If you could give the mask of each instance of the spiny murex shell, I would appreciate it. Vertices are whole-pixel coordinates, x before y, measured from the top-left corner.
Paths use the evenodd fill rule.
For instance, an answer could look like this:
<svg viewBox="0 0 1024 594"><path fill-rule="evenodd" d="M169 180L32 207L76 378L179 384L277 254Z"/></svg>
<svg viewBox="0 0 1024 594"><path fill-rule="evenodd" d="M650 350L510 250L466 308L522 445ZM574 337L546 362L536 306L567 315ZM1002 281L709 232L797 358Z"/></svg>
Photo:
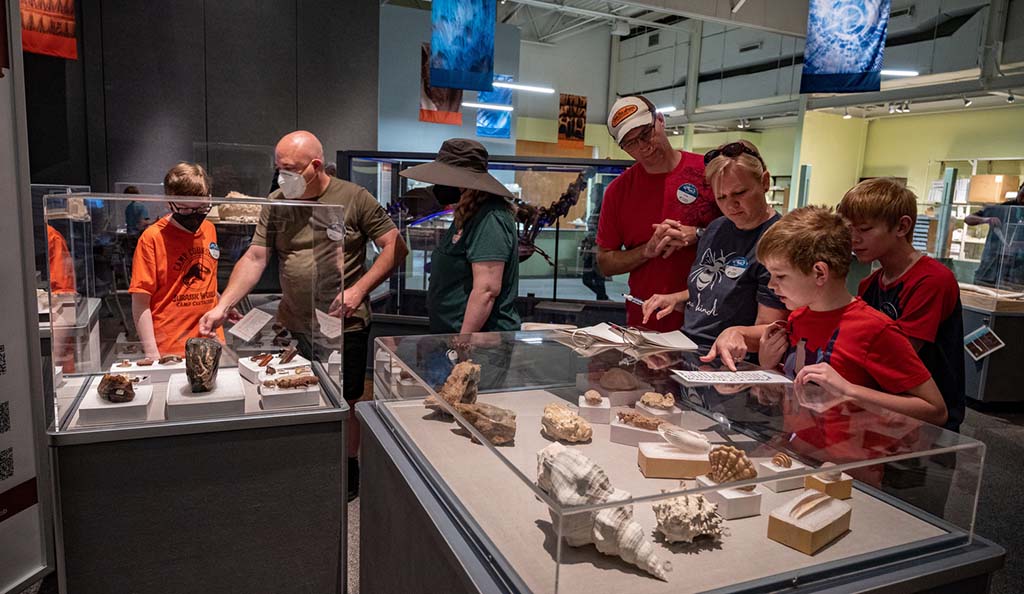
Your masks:
<svg viewBox="0 0 1024 594"><path fill-rule="evenodd" d="M553 526L556 532L561 519L561 531L568 545L577 547L592 543L602 554L619 557L658 578L667 581L667 572L671 571L671 563L658 560L652 543L647 541L642 527L632 519L633 511L631 504L592 512L586 512L559 517L554 511L549 509ZM604 470L578 451L555 442L538 452L538 486L563 506L576 506L614 502L630 499L629 492L613 488Z"/></svg>
<svg viewBox="0 0 1024 594"><path fill-rule="evenodd" d="M657 521L657 530L663 534L667 542L693 542L697 537L704 536L715 538L721 536L723 518L717 512L717 505L710 502L702 495L683 495L654 503L653 508Z"/></svg>
<svg viewBox="0 0 1024 594"><path fill-rule="evenodd" d="M683 453L692 454L707 454L711 449L711 445L707 437L700 433L682 428L669 423L664 423L658 426L658 431L667 442Z"/></svg>
<svg viewBox="0 0 1024 594"><path fill-rule="evenodd" d="M501 445L514 441L516 430L516 412L483 402L477 402L469 404L455 403L454 407L464 419L470 423L478 430L494 445Z"/></svg>
<svg viewBox="0 0 1024 594"><path fill-rule="evenodd" d="M645 392L639 401L646 406L661 410L669 410L673 408L675 404L675 400L674 395L670 393L662 394L655 392Z"/></svg>
<svg viewBox="0 0 1024 594"><path fill-rule="evenodd" d="M476 402L480 377L480 365L472 363L472 361L464 361L454 366L443 386L438 392L439 396L450 404L460 403L469 404ZM431 396L424 399L424 406L443 414L447 414L435 397Z"/></svg>
<svg viewBox="0 0 1024 594"><path fill-rule="evenodd" d="M709 476L715 483L720 484L757 478L757 473L752 463L743 451L733 446L723 445L713 448L709 454L711 469ZM747 490L752 490L754 485L742 487Z"/></svg>
<svg viewBox="0 0 1024 594"><path fill-rule="evenodd" d="M589 422L564 405L557 403L552 403L545 406L542 418L542 434L552 439L570 442L584 442L590 440L592 436L592 428Z"/></svg>
<svg viewBox="0 0 1024 594"><path fill-rule="evenodd" d="M610 369L603 374L599 381L600 386L608 390L619 391L635 390L639 386L639 382L634 375L618 367Z"/></svg>

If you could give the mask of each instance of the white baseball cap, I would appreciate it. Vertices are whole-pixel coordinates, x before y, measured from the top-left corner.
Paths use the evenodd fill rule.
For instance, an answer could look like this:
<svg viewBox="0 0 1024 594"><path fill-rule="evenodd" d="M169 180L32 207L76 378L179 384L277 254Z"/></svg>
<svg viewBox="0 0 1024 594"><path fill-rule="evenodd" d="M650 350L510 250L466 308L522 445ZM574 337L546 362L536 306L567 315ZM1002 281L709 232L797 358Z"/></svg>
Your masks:
<svg viewBox="0 0 1024 594"><path fill-rule="evenodd" d="M626 134L636 128L654 123L656 119L656 108L647 98L638 95L619 98L613 105L608 116L607 123L609 132L617 143L621 143Z"/></svg>

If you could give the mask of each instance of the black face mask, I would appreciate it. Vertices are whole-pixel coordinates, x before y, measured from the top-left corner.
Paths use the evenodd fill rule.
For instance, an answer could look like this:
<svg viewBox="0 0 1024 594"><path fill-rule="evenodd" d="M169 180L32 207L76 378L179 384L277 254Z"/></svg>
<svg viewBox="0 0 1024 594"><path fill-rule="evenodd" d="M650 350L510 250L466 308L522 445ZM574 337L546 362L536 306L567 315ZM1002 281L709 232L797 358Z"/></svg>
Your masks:
<svg viewBox="0 0 1024 594"><path fill-rule="evenodd" d="M206 214L198 213L187 214L172 213L173 220L190 232L195 233L200 227L202 223L206 218Z"/></svg>
<svg viewBox="0 0 1024 594"><path fill-rule="evenodd" d="M457 203L460 199L461 195L461 190L457 187L442 185L433 185L433 194L440 204L445 205L449 205Z"/></svg>

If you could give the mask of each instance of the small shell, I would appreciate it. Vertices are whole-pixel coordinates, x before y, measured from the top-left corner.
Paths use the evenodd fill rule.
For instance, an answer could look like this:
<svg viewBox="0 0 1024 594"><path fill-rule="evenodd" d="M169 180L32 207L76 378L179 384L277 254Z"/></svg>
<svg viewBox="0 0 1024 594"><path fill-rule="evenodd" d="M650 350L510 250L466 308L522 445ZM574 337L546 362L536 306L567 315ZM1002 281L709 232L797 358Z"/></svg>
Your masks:
<svg viewBox="0 0 1024 594"><path fill-rule="evenodd" d="M771 460L772 464L778 467L787 469L792 467L792 461L791 457L786 454L781 452L775 454Z"/></svg>
<svg viewBox="0 0 1024 594"><path fill-rule="evenodd" d="M665 440L683 453L692 454L707 454L711 449L711 445L707 437L700 433L684 429L675 425L668 423L663 423L658 427L658 431Z"/></svg>
<svg viewBox="0 0 1024 594"><path fill-rule="evenodd" d="M709 476L714 482L720 484L757 478L756 470L751 462L744 452L732 446L717 446L708 454L711 465ZM754 490L754 484L742 488L746 490Z"/></svg>

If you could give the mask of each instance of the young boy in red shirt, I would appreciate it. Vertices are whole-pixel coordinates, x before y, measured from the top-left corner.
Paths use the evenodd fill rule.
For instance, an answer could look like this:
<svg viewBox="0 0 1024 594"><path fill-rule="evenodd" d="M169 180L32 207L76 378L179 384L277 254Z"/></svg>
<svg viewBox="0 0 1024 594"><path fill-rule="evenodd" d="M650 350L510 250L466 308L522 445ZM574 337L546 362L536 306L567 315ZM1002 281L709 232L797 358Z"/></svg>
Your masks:
<svg viewBox="0 0 1024 594"><path fill-rule="evenodd" d="M759 357L762 367L775 367L784 362L784 371L799 385L814 383L831 393L861 403L879 406L937 425L946 423L947 412L938 388L906 337L892 320L847 291L845 281L850 266L851 232L843 218L827 208L811 206L790 212L764 233L757 246L757 257L772 275L769 287L791 312L786 329L779 324L768 327L760 341Z"/></svg>
<svg viewBox="0 0 1024 594"><path fill-rule="evenodd" d="M917 196L901 183L891 178L876 178L859 183L847 192L837 210L851 225L853 251L860 262L867 263L877 260L881 266L860 283L858 293L863 300L895 321L907 336L936 383L944 399L948 413L945 429L958 431L965 414L965 400L962 309L958 284L952 272L940 263L913 248L912 239L917 213Z"/></svg>

